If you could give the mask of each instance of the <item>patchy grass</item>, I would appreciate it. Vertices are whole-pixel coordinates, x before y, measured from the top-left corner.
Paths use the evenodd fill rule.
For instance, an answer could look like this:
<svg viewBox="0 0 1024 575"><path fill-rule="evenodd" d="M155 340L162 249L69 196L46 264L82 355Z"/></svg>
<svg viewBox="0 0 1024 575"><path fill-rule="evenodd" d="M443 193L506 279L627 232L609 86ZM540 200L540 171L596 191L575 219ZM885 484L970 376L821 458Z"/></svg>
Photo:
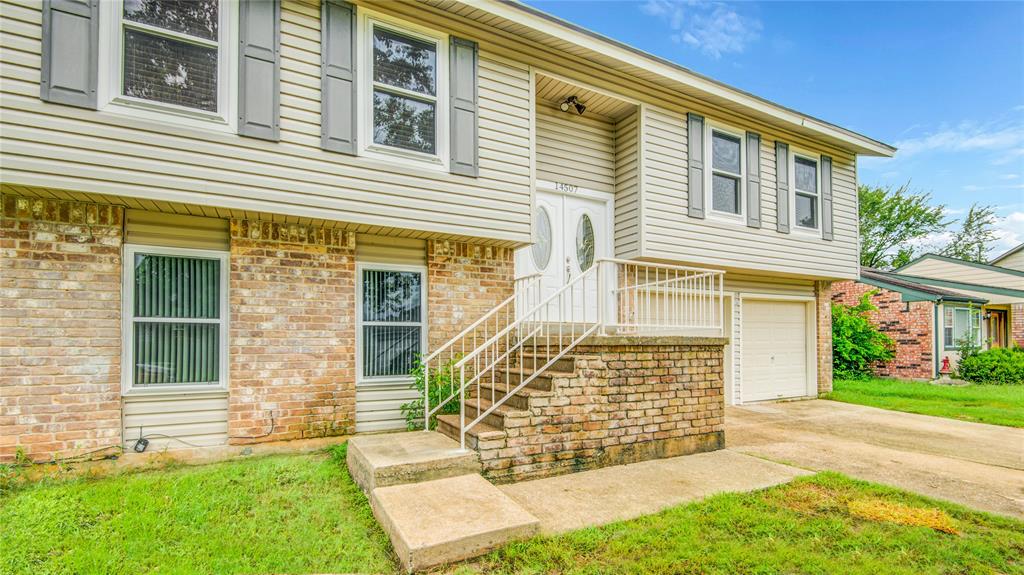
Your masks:
<svg viewBox="0 0 1024 575"><path fill-rule="evenodd" d="M726 494L633 520L510 545L473 564L455 569L458 574L698 574L842 573L851 575L969 573L1024 573L1024 523L969 510L886 487L850 479L835 473L823 473L762 491L744 494Z"/></svg>
<svg viewBox="0 0 1024 575"><path fill-rule="evenodd" d="M43 482L11 490L0 498L0 573L34 575L52 573L84 574L193 573L306 573L347 572L378 573L395 571L389 544L375 522L365 497L346 473L343 446L328 454L272 456L199 466L123 474L105 478Z"/></svg>
<svg viewBox="0 0 1024 575"><path fill-rule="evenodd" d="M868 379L864 380L838 380L834 382L832 392L822 397L827 399L870 406L899 411L944 417L968 421L1015 427L1024 427L1024 387L990 385L943 386L922 382L905 381L890 379Z"/></svg>
<svg viewBox="0 0 1024 575"><path fill-rule="evenodd" d="M359 573L395 575L399 572L384 535L375 524L366 499L346 474L343 449L327 454L272 456L194 467L181 467L91 479L47 481L14 489L0 497L0 574L233 573ZM630 521L513 544L472 563L448 567L444 572L464 574L654 574L811 573L877 574L983 573L1024 574L1024 523L992 516L896 490L825 473L754 493L721 495Z"/></svg>

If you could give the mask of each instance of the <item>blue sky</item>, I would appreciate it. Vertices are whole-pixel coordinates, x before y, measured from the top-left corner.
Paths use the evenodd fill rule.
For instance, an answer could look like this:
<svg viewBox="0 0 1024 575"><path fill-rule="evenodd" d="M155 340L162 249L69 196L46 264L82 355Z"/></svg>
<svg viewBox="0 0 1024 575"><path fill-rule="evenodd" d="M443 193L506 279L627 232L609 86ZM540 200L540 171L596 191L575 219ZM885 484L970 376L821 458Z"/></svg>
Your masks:
<svg viewBox="0 0 1024 575"><path fill-rule="evenodd" d="M994 255L1024 240L1024 2L740 2L684 2L671 0L609 1L529 1L538 8L762 97L901 148L895 159L862 158L858 167L861 184L898 186L910 180L912 189L932 193L935 203L947 204L951 219L960 216L973 202L996 206L1000 217L1000 240L991 248Z"/></svg>

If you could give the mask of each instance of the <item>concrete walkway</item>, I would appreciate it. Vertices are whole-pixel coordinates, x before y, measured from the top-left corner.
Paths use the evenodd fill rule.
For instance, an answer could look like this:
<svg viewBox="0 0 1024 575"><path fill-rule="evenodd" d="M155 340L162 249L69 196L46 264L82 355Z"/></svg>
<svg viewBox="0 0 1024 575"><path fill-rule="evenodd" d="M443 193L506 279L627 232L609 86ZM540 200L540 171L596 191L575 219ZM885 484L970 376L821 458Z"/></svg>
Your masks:
<svg viewBox="0 0 1024 575"><path fill-rule="evenodd" d="M654 513L669 507L703 498L717 493L748 491L784 483L811 472L726 450L612 467L499 486L504 493L540 520L542 533L558 533Z"/></svg>
<svg viewBox="0 0 1024 575"><path fill-rule="evenodd" d="M1024 518L1024 429L965 422L944 418L913 414L824 400L758 404L726 408L726 441L728 449L813 470L833 470L863 479L894 486L979 509Z"/></svg>

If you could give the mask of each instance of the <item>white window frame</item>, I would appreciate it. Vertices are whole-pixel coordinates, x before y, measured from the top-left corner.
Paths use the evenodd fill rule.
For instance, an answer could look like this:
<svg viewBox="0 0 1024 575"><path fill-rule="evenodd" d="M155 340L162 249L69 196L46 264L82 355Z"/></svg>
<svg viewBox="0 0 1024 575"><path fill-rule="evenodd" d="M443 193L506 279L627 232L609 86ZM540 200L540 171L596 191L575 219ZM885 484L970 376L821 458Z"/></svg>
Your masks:
<svg viewBox="0 0 1024 575"><path fill-rule="evenodd" d="M439 32L360 7L358 11L357 28L357 49L359 84L357 115L360 150L361 155L417 167L448 171L450 137L449 112L449 35ZM373 143L373 92L376 84L373 79L373 31L376 26L401 35L436 44L437 76L436 80L435 137L435 154L429 154ZM408 96L420 99L431 98L416 92L408 92ZM400 94L405 93L399 88L387 86L386 90Z"/></svg>
<svg viewBox="0 0 1024 575"><path fill-rule="evenodd" d="M977 340L975 343L980 346L983 342L982 325L982 311L979 307L975 307L960 305L943 305L943 337L944 343L943 347L945 351L952 351L957 349L959 345L959 339L955 331L956 325L956 317L957 313L967 313L967 330L975 329ZM949 330L950 337L946 338L946 330Z"/></svg>
<svg viewBox="0 0 1024 575"><path fill-rule="evenodd" d="M791 147L789 163L789 181L791 186L790 203L790 219L792 223L791 230L800 233L821 237L822 231L822 185L821 162L820 156L808 151ZM796 218L796 199L798 194L810 195L806 192L797 190L795 171L797 157L814 162L816 169L816 184L817 192L815 198L816 227L812 228L800 225Z"/></svg>
<svg viewBox="0 0 1024 575"><path fill-rule="evenodd" d="M707 213L721 219L744 223L747 206L746 196L747 174L746 131L716 122L705 120L705 145L704 156L705 174L704 178L705 204L708 208ZM739 174L713 169L713 137L715 131L739 139L740 155L740 170ZM737 213L721 211L714 209L713 194L713 176L716 171L728 176L739 178L738 197L739 210Z"/></svg>
<svg viewBox="0 0 1024 575"><path fill-rule="evenodd" d="M363 370L363 357L364 343L363 329L364 325L381 325L412 326L417 325L421 328L420 349L423 355L428 354L428 326L429 318L427 304L428 283L427 267L422 265L402 264L393 264L366 262L357 262L356 267L356 378L357 387L384 383L407 384L413 380L410 375L396 376L379 376L365 377ZM384 271L415 272L421 274L421 322L363 322L363 271Z"/></svg>
<svg viewBox="0 0 1024 575"><path fill-rule="evenodd" d="M98 95L99 109L104 112L203 129L233 133L237 132L238 52L238 0L220 0L217 42L207 41L195 37L149 25L125 20L123 16L123 0L100 2L100 42ZM213 112L123 95L123 29L125 25L131 28L169 38L207 46L218 45L218 112Z"/></svg>
<svg viewBox="0 0 1024 575"><path fill-rule="evenodd" d="M229 371L229 308L228 279L229 253L224 251L134 244L124 244L122 267L122 395L157 395L171 393L195 393L227 391ZM219 319L147 318L138 321L160 322L215 323L219 325L219 382L215 384L186 384L134 385L134 324L136 320L134 312L135 258L137 253L160 255L216 259L220 261L220 292Z"/></svg>

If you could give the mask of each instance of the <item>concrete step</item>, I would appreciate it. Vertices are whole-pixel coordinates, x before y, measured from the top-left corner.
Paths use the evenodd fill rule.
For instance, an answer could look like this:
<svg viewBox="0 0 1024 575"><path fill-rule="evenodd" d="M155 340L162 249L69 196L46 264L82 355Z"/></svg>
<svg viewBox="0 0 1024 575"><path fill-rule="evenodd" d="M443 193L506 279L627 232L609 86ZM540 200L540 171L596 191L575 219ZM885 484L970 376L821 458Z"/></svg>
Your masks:
<svg viewBox="0 0 1024 575"><path fill-rule="evenodd" d="M391 540L394 549L404 569L410 573L478 556L513 541L529 538L539 531L538 519L478 474L469 474L419 483L380 487L372 491L370 500L374 515Z"/></svg>
<svg viewBox="0 0 1024 575"><path fill-rule="evenodd" d="M505 404L516 410L526 410L530 408L530 399L534 397L550 397L554 395L554 392L533 388L528 386L521 389L510 397ZM494 387L494 393L497 398L503 397L506 393L506 385L503 383L497 383ZM482 384L480 390L483 398L490 398L492 391L490 382ZM470 395L471 397L475 396L475 389L473 389Z"/></svg>
<svg viewBox="0 0 1024 575"><path fill-rule="evenodd" d="M466 436L466 445L467 449L477 450L481 441L488 441L503 440L506 436L503 430L497 428L484 422L482 422L467 431ZM454 440L458 446L460 425L458 413L449 415L439 415L437 418L437 426L436 431ZM468 424L471 420L467 417L466 421Z"/></svg>
<svg viewBox="0 0 1024 575"><path fill-rule="evenodd" d="M348 441L347 463L350 473L357 484L368 493L379 487L418 482L481 472L481 466L478 454L473 451L461 449L459 443L438 432L413 431L407 432L355 436Z"/></svg>
<svg viewBox="0 0 1024 575"><path fill-rule="evenodd" d="M505 418L509 416L514 417L530 417L530 412L517 409L511 406L507 402L501 404L485 417L481 422L499 430L505 429ZM474 397L468 398L464 401L466 418L467 422L470 422L477 418L479 414L488 410L492 405L490 398L490 394L487 393L478 399ZM503 395L495 394L496 401L502 399Z"/></svg>

